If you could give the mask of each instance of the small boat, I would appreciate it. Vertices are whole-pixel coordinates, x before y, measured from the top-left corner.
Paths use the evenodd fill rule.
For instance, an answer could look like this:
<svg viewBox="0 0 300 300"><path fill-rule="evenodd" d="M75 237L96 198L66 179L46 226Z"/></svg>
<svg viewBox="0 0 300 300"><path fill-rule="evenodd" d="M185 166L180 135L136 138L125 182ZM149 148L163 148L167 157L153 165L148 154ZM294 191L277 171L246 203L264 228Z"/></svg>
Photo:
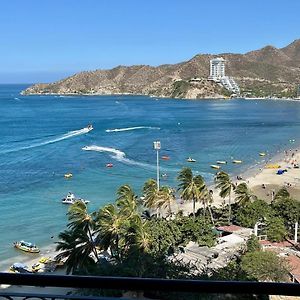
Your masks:
<svg viewBox="0 0 300 300"><path fill-rule="evenodd" d="M171 157L164 155L166 156L162 156L161 159L164 160L169 160L170 158Z"/></svg>
<svg viewBox="0 0 300 300"><path fill-rule="evenodd" d="M113 166L113 164L111 163L107 163L106 166L108 168L112 168Z"/></svg>
<svg viewBox="0 0 300 300"><path fill-rule="evenodd" d="M242 163L242 160L233 160L232 163L238 164Z"/></svg>
<svg viewBox="0 0 300 300"><path fill-rule="evenodd" d="M79 198L76 198L74 194L70 192L69 192L66 197L62 199L62 203L65 204L73 204L77 201L80 201L84 203L85 204L89 203L90 201Z"/></svg>
<svg viewBox="0 0 300 300"><path fill-rule="evenodd" d="M28 242L22 241L18 242L14 242L14 247L16 247L16 248L26 252L34 253L38 253L41 251L33 244Z"/></svg>
<svg viewBox="0 0 300 300"><path fill-rule="evenodd" d="M215 169L219 169L222 168L218 165L210 165L211 168Z"/></svg>
<svg viewBox="0 0 300 300"><path fill-rule="evenodd" d="M22 263L15 263L10 267L9 271L13 273L31 273L26 265Z"/></svg>
<svg viewBox="0 0 300 300"><path fill-rule="evenodd" d="M217 164L227 164L227 161L217 161Z"/></svg>
<svg viewBox="0 0 300 300"><path fill-rule="evenodd" d="M72 178L73 174L71 173L67 173L63 176L67 179Z"/></svg>
<svg viewBox="0 0 300 300"><path fill-rule="evenodd" d="M93 130L93 128L92 124L88 124L86 128L88 131L89 132Z"/></svg>
<svg viewBox="0 0 300 300"><path fill-rule="evenodd" d="M165 173L160 176L164 179L167 179L168 175Z"/></svg>
<svg viewBox="0 0 300 300"><path fill-rule="evenodd" d="M266 153L265 152L261 152L260 151L259 156L266 156Z"/></svg>
<svg viewBox="0 0 300 300"><path fill-rule="evenodd" d="M196 160L190 157L188 157L187 160L187 162L196 162Z"/></svg>

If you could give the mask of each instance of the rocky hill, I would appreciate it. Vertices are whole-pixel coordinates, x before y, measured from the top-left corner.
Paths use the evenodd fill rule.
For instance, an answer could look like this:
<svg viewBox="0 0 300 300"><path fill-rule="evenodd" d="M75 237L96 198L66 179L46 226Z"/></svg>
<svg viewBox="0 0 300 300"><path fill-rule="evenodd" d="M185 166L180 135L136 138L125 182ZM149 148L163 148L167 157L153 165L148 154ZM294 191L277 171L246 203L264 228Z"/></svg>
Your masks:
<svg viewBox="0 0 300 300"><path fill-rule="evenodd" d="M139 94L178 98L211 98L228 96L228 92L217 84L207 80L209 73L209 61L214 57L221 56L226 59L226 75L234 77L241 88L241 93L250 96L265 96L292 97L296 96L296 90L300 83L300 40L296 40L284 48L279 49L272 46L267 46L259 50L252 51L245 54L237 54L225 53L217 55L200 54L187 61L173 65L169 64L154 67L146 65L121 66L108 70L97 70L78 73L65 79L49 84L36 84L23 91L23 94L98 94L104 95L119 94ZM190 80L195 77L198 80Z"/></svg>

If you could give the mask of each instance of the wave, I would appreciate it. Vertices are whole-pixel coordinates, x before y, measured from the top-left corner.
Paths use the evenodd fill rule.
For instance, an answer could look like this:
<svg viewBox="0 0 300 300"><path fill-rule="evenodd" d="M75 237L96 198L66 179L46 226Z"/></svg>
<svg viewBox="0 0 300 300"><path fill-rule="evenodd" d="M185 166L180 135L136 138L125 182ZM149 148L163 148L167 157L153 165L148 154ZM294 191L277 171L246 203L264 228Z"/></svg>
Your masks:
<svg viewBox="0 0 300 300"><path fill-rule="evenodd" d="M107 129L104 131L109 132L119 132L135 130L144 129L156 130L160 130L160 128L159 127L143 126L139 126L135 127L121 128L111 129Z"/></svg>
<svg viewBox="0 0 300 300"><path fill-rule="evenodd" d="M155 169L155 166L145 163L135 161L131 159L127 158L126 159L126 154L120 150L113 148L93 145L91 146L86 146L82 148L82 150L87 151L106 152L111 153L110 157L116 160L127 164L141 166L139 167L144 167L148 168Z"/></svg>
<svg viewBox="0 0 300 300"><path fill-rule="evenodd" d="M34 148L39 147L58 142L77 136L88 133L90 130L87 128L83 128L83 129L72 131L62 135L55 138L44 141L21 147L19 147L11 149L4 150L0 152L2 154L10 153L20 151Z"/></svg>

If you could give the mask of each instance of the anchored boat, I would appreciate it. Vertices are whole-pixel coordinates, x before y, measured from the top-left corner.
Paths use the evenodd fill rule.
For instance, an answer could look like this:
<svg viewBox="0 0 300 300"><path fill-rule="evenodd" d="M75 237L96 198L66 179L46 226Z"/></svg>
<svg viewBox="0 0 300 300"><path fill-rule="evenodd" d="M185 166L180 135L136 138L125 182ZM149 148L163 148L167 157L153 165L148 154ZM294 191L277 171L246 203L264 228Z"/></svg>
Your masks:
<svg viewBox="0 0 300 300"><path fill-rule="evenodd" d="M217 164L227 164L227 161L217 161Z"/></svg>
<svg viewBox="0 0 300 300"><path fill-rule="evenodd" d="M71 173L67 173L63 176L67 179L72 178L73 174Z"/></svg>
<svg viewBox="0 0 300 300"><path fill-rule="evenodd" d="M76 198L74 194L70 192L69 192L66 197L62 199L62 203L65 204L73 204L77 201L80 201L84 203L85 204L89 203L90 201L79 198Z"/></svg>
<svg viewBox="0 0 300 300"><path fill-rule="evenodd" d="M242 160L233 160L232 163L238 164L242 163Z"/></svg>
<svg viewBox="0 0 300 300"><path fill-rule="evenodd" d="M219 169L222 168L218 165L210 165L211 168L215 169Z"/></svg>
<svg viewBox="0 0 300 300"><path fill-rule="evenodd" d="M28 242L22 241L18 242L14 242L14 247L16 247L16 248L26 252L34 253L38 253L40 252L39 248L35 247L37 246L33 244Z"/></svg>
<svg viewBox="0 0 300 300"><path fill-rule="evenodd" d="M187 160L187 162L196 162L196 160L190 157L188 157Z"/></svg>

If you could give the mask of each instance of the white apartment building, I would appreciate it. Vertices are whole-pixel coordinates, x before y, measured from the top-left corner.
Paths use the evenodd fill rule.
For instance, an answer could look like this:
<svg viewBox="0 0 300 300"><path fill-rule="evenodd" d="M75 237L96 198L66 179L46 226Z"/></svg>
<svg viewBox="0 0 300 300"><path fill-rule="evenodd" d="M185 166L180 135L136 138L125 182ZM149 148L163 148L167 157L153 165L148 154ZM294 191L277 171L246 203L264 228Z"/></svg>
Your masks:
<svg viewBox="0 0 300 300"><path fill-rule="evenodd" d="M240 93L240 88L232 77L229 77L225 75L225 59L221 57L217 58L215 58L210 60L210 74L208 78L210 80L212 80L216 82L221 86L222 86L229 91L233 93L238 94Z"/></svg>
<svg viewBox="0 0 300 300"><path fill-rule="evenodd" d="M221 56L220 58L217 58L210 60L210 74L209 79L216 81L222 79L220 78L225 77L225 58L224 60Z"/></svg>

